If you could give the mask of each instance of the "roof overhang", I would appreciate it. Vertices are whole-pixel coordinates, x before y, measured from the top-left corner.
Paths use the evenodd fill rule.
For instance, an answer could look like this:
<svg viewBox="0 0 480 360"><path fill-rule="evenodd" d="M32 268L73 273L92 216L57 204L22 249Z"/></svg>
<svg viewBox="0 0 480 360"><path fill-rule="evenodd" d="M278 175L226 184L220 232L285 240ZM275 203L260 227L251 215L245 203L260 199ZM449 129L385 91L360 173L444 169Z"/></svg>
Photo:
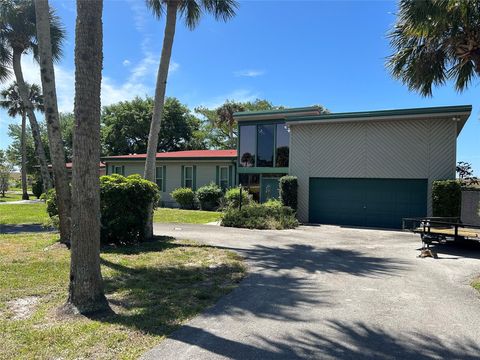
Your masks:
<svg viewBox="0 0 480 360"><path fill-rule="evenodd" d="M310 107L294 108L287 109L271 110L263 111L241 112L237 112L233 114L233 118L239 122L244 121L261 120L282 119L286 119L287 117L298 116L311 116L320 115L321 111L318 106L314 106Z"/></svg>
<svg viewBox="0 0 480 360"><path fill-rule="evenodd" d="M311 124L323 124L366 121L392 121L405 120L428 119L451 119L458 122L457 131L457 136L460 132L471 114L472 109L472 105L463 105L459 106L448 106L440 107L418 108L407 109L387 110L372 111L360 112L334 113L311 116L288 116L285 123L289 126Z"/></svg>

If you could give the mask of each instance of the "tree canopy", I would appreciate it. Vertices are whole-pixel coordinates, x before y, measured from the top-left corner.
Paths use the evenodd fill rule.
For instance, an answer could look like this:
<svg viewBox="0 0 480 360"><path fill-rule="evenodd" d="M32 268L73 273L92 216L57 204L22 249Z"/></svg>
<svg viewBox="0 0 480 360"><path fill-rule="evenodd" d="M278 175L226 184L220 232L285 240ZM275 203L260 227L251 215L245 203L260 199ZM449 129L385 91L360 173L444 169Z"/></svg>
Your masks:
<svg viewBox="0 0 480 360"><path fill-rule="evenodd" d="M391 43L395 53L388 58L387 64L393 76L401 80L411 90L418 91L424 96L432 96L432 86L444 85L447 81L452 80L457 91L464 91L474 79L480 75L480 0L461 1L455 0L433 0L429 1L401 0L396 24L389 35Z"/></svg>

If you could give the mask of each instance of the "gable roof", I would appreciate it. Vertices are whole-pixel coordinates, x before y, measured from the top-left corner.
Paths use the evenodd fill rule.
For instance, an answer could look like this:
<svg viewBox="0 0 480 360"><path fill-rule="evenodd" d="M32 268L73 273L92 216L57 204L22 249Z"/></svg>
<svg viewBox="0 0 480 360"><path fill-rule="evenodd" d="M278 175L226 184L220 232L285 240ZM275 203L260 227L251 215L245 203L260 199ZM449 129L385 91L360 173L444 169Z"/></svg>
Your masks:
<svg viewBox="0 0 480 360"><path fill-rule="evenodd" d="M237 154L237 150L187 150L185 151L181 151L158 153L156 155L156 159L200 159L198 160L207 159L225 159L227 160L236 158ZM110 156L102 157L102 160L146 160L146 154L130 154L128 155L124 155Z"/></svg>

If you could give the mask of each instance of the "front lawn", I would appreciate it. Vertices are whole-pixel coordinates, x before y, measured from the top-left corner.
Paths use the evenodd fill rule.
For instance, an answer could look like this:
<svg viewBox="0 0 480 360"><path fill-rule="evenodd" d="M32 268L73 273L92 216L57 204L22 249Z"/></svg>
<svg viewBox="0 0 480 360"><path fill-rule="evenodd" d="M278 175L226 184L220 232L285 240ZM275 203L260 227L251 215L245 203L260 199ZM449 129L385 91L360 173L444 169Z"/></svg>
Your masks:
<svg viewBox="0 0 480 360"><path fill-rule="evenodd" d="M203 224L220 220L221 216L220 212L209 211L193 210L186 210L166 208L156 208L154 215L154 222L167 223L188 223Z"/></svg>
<svg viewBox="0 0 480 360"><path fill-rule="evenodd" d="M19 204L0 204L0 224L8 224L12 225L21 224L41 224L45 223L48 219L48 215L46 211L46 205L42 202L43 203Z"/></svg>
<svg viewBox="0 0 480 360"><path fill-rule="evenodd" d="M5 202L18 201L22 200L22 193L14 192L15 193L9 192L8 191L5 195L5 197L0 196L0 202ZM29 194L31 200L33 199L37 199L31 194Z"/></svg>
<svg viewBox="0 0 480 360"><path fill-rule="evenodd" d="M243 276L245 269L241 260L236 254L225 250L204 246L191 242L181 242L164 238L134 246L122 248L107 248L102 251L102 269L107 297L116 314L94 319L81 316L63 317L56 310L66 301L69 269L69 251L55 242L55 235L43 233L39 234L0 235L0 327L2 331L1 359L83 359L87 358L106 359L134 359L156 344L186 321L217 301L219 297L229 292Z"/></svg>

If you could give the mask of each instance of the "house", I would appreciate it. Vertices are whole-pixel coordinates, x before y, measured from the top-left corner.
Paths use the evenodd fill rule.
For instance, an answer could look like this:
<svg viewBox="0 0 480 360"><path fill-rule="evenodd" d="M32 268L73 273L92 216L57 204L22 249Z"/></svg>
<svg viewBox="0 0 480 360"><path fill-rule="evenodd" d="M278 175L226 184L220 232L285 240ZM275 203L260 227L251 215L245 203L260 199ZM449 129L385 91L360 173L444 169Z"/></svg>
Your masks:
<svg viewBox="0 0 480 360"><path fill-rule="evenodd" d="M472 106L448 106L443 107L322 114L317 107L297 108L282 110L234 113L234 117L238 122L239 144L237 164L238 182L248 187L258 201L263 201L270 196L278 196L278 179L287 173L298 177L298 217L301 222L343 225L394 228L401 227L401 218L432 215L431 187L434 180L443 179L455 179L456 159L456 140L471 112Z"/></svg>
<svg viewBox="0 0 480 360"><path fill-rule="evenodd" d="M225 189L234 186L236 182L236 160L237 154L236 150L193 150L189 151L182 151L159 153L156 154L157 163L156 166L156 182L161 192L161 200L164 206L176 206L176 202L171 198L170 193L175 189L181 187L188 187L194 190L202 186L213 182ZM145 166L146 154L131 154L133 155L110 156L102 158L106 165L106 175L115 173L127 176L133 174L139 174L143 175Z"/></svg>

